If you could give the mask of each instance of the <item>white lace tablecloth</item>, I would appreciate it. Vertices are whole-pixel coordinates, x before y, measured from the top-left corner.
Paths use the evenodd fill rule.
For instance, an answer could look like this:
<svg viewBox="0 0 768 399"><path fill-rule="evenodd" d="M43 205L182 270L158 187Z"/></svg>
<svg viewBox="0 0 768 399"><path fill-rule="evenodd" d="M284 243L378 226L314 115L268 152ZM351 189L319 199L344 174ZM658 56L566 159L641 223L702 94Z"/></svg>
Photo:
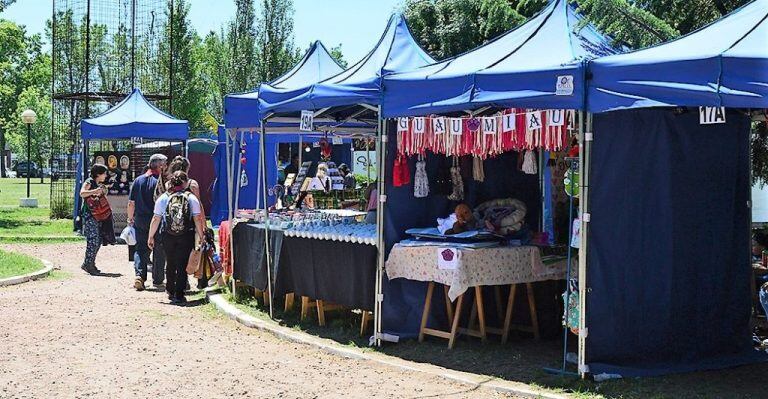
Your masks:
<svg viewBox="0 0 768 399"><path fill-rule="evenodd" d="M389 279L402 278L420 281L433 281L450 287L448 294L451 300L455 300L469 288L479 286L506 285L551 280L565 279L567 264L565 260L544 264L538 247L532 246L483 248L479 249L455 249L459 252L458 261L454 264L455 269L446 269L438 267L440 252L446 247L432 246L409 247L395 244L386 263L386 271Z"/></svg>

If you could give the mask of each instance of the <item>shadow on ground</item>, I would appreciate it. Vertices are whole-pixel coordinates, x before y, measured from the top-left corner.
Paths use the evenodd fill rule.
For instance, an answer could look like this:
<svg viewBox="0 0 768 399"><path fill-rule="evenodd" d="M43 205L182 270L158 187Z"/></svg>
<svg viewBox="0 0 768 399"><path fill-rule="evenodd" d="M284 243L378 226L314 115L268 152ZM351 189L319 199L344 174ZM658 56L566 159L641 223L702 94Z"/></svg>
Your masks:
<svg viewBox="0 0 768 399"><path fill-rule="evenodd" d="M461 337L452 351L448 349L446 340L429 338L423 343L411 340L395 344L387 344L375 350L385 354L412 361L433 364L450 369L496 377L503 379L576 394L581 398L635 399L664 398L763 398L768 396L764 377L768 375L768 364L758 364L723 370L682 374L661 377L614 380L598 383L583 381L574 377L553 375L545 372L544 368L560 369L562 362L562 340L556 338L537 342L527 334L511 335L510 342L502 346L497 336L489 336L488 343L482 344L478 339ZM277 304L275 313L278 322L282 325L346 345L367 348L370 331L364 337L359 335L360 315L349 311L326 312L327 327L318 327L315 315L302 322L297 311L282 313L282 305ZM268 318L268 309L252 301L239 304L259 318ZM569 343L569 350L575 351L575 341ZM571 371L575 371L573 365L569 365Z"/></svg>

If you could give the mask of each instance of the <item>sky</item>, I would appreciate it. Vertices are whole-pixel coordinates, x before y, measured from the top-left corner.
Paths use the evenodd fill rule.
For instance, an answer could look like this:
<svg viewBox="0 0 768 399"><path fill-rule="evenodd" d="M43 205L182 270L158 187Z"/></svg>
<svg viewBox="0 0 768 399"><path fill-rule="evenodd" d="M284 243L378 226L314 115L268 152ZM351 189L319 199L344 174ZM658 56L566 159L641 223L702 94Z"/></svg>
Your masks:
<svg viewBox="0 0 768 399"><path fill-rule="evenodd" d="M363 57L376 43L385 26L389 16L393 11L401 8L404 0L294 0L294 24L295 44L302 49L306 49L313 40L320 40L329 48L342 44L342 51L347 62L351 64ZM217 31L228 21L234 17L235 9L234 0L190 0L190 20L196 31L202 36L213 30ZM52 0L18 0L7 9L0 16L26 26L29 33L43 33L46 20L50 18L52 11Z"/></svg>

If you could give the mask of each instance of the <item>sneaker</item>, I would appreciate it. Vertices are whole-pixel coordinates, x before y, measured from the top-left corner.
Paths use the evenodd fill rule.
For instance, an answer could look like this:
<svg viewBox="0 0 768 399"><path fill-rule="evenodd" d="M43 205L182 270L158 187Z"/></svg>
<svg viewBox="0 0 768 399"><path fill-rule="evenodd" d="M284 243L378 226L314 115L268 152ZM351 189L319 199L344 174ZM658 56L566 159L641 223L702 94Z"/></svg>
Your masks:
<svg viewBox="0 0 768 399"><path fill-rule="evenodd" d="M136 278L134 282L134 288L138 291L143 291L145 288L143 280L140 278Z"/></svg>
<svg viewBox="0 0 768 399"><path fill-rule="evenodd" d="M154 283L153 281L153 287L159 291L164 291L165 289L165 284L163 283Z"/></svg>
<svg viewBox="0 0 768 399"><path fill-rule="evenodd" d="M180 305L186 303L186 298L183 296L175 296L171 298L171 304Z"/></svg>

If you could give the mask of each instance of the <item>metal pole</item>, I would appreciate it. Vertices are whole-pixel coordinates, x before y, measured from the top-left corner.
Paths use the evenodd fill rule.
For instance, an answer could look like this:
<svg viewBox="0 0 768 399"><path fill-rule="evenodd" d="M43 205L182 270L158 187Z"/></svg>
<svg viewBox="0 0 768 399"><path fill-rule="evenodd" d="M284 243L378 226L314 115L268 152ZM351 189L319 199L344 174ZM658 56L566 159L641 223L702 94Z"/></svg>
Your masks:
<svg viewBox="0 0 768 399"><path fill-rule="evenodd" d="M31 124L27 123L27 171L26 194L26 198L30 198L31 194L30 193L31 167Z"/></svg>
<svg viewBox="0 0 768 399"><path fill-rule="evenodd" d="M580 182L579 199L579 206L581 225L581 230L579 254L579 325L578 348L578 371L583 379L588 371L585 358L586 352L586 339L588 335L588 328L586 324L586 297L588 292L587 287L587 272L589 224L591 217L589 213L589 180L591 144L593 138L592 129L592 113L586 113L586 124L585 128L580 130L580 171L579 178Z"/></svg>
<svg viewBox="0 0 768 399"><path fill-rule="evenodd" d="M385 262L384 216L386 204L385 176L386 148L388 140L386 120L382 119L381 114L381 107L379 104L378 111L378 134L379 138L376 149L378 155L377 164L378 186L377 223L377 246L378 254L377 259L376 282L375 315L375 321L374 336L376 345L381 347L382 317L383 287L383 278Z"/></svg>
<svg viewBox="0 0 768 399"><path fill-rule="evenodd" d="M170 0L170 18L169 49L169 87L168 91L170 99L169 100L169 113L172 114L173 112L174 84L174 34L175 30L174 19L175 8L174 1Z"/></svg>
<svg viewBox="0 0 768 399"><path fill-rule="evenodd" d="M136 35L136 0L132 0L131 5L131 88L132 90L136 88L135 79L135 61L136 45L135 41Z"/></svg>
<svg viewBox="0 0 768 399"><path fill-rule="evenodd" d="M233 234L234 230L234 226L233 226L235 217L239 208L240 178L242 159L242 153L238 145L238 141L235 141L234 146L234 151L237 151L237 169L236 175L233 181L234 197L233 212L230 227L230 245L234 248L233 244L234 240ZM232 275L233 297L237 300L236 280L234 276L235 272L235 261L234 250L232 250L230 262L232 265L233 277ZM241 130L239 143L242 143L244 139L244 131Z"/></svg>
<svg viewBox="0 0 768 399"><path fill-rule="evenodd" d="M265 126L266 120L261 120L260 149L260 161L261 187L263 195L263 205L265 221L265 253L266 261L267 283L267 292L269 299L269 312L270 318L273 318L273 298L272 293L271 268L271 259L269 233L270 226L269 219L269 212L266 170L266 150L265 145L266 137Z"/></svg>

